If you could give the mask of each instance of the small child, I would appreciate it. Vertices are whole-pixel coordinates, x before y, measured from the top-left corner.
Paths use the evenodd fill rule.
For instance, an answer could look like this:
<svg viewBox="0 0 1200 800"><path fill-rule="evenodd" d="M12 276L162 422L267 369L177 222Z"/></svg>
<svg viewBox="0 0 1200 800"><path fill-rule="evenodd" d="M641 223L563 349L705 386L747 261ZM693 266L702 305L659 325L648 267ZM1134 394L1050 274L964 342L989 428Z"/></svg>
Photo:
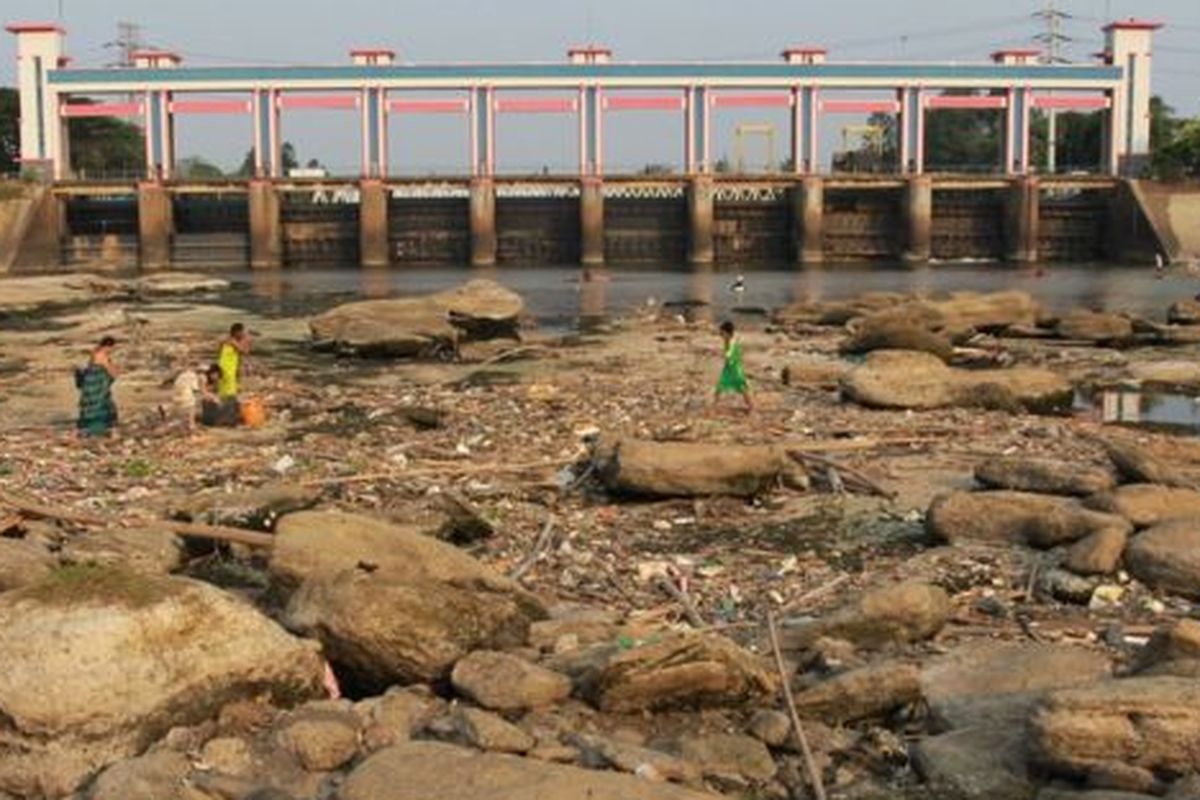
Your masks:
<svg viewBox="0 0 1200 800"><path fill-rule="evenodd" d="M742 396L748 414L753 411L753 404L749 387L744 368L742 343L735 337L735 329L732 322L726 321L719 326L723 344L724 365L714 393L714 403L724 394L736 392Z"/></svg>
<svg viewBox="0 0 1200 800"><path fill-rule="evenodd" d="M188 368L183 370L178 374L173 383L174 403L178 417L184 422L185 429L190 433L195 431L199 416L199 398L202 388L202 379L199 370Z"/></svg>

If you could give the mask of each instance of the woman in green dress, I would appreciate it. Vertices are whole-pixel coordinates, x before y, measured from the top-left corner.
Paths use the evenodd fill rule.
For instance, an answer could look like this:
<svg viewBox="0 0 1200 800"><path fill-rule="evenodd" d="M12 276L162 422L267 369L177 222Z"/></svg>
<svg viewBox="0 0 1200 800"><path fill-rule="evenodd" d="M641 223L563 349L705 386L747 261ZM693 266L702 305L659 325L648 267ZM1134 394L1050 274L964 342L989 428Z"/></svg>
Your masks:
<svg viewBox="0 0 1200 800"><path fill-rule="evenodd" d="M80 434L86 436L105 436L110 434L118 421L118 413L111 389L117 377L117 369L110 358L117 342L110 336L105 336L93 351L86 366L76 370L75 381L79 394L79 413L77 428Z"/></svg>
<svg viewBox="0 0 1200 800"><path fill-rule="evenodd" d="M724 365L715 390L714 402L724 394L733 393L741 394L748 413L754 409L743 361L743 350L741 342L736 338L734 324L727 320L719 326L723 344Z"/></svg>

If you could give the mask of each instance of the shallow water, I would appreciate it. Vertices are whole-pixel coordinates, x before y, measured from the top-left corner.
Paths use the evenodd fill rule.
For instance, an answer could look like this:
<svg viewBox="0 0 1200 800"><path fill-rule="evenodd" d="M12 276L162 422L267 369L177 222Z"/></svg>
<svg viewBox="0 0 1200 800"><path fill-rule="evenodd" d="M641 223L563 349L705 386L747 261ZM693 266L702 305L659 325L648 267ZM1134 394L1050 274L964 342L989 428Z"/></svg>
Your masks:
<svg viewBox="0 0 1200 800"><path fill-rule="evenodd" d="M825 265L819 268L774 268L746 270L744 293L731 290L736 270L695 269L671 265L660 268L612 269L582 269L578 267L512 266L484 269L454 268L403 268L363 269L359 267L219 272L242 288L223 300L260 313L289 316L311 313L354 298L375 298L415 294L451 287L471 278L491 278L524 295L530 313L545 327L573 327L581 322L601 321L648 304L687 305L694 316L717 318L731 314L735 308L772 310L792 302L842 300L868 291L911 292L933 294L957 291L995 291L1014 289L1029 292L1052 311L1078 307L1121 310L1161 321L1170 303L1200 293L1200 279L1181 272L1159 278L1150 266L1079 265L1019 268L1001 264L937 265L915 268L892 264Z"/></svg>

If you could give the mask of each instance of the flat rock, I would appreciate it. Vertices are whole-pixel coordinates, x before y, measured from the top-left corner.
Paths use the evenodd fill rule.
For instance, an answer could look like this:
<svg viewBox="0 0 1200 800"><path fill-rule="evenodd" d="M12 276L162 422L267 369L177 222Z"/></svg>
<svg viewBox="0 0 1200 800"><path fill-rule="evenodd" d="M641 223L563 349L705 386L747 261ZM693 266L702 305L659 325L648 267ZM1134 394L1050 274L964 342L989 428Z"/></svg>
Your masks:
<svg viewBox="0 0 1200 800"><path fill-rule="evenodd" d="M942 729L960 729L1006 722L1023 722L1037 699L1049 690L1085 685L1110 677L1112 670L1109 658L1102 652L1069 645L981 640L960 645L950 652L927 663L921 670L921 691L929 706L935 725Z"/></svg>
<svg viewBox="0 0 1200 800"><path fill-rule="evenodd" d="M24 539L13 539L0 537L0 593L39 581L50 574L56 564L56 559L50 551L38 543Z"/></svg>
<svg viewBox="0 0 1200 800"><path fill-rule="evenodd" d="M246 491L232 492L212 490L187 498L178 510L182 514L196 521L219 525L259 530L273 529L277 519L285 515L309 509L316 505L321 497L321 489L284 482L277 482Z"/></svg>
<svg viewBox="0 0 1200 800"><path fill-rule="evenodd" d="M492 594L508 597L525 609L532 620L546 617L545 608L537 598L514 582L497 574L458 548L427 535L413 527L393 524L373 517L333 511L305 511L284 516L278 523L269 566L273 577L286 586L294 587L307 578L326 578L361 567L403 582L438 582L465 588L475 587Z"/></svg>
<svg viewBox="0 0 1200 800"><path fill-rule="evenodd" d="M1096 509L1126 517L1136 528L1147 528L1171 520L1192 517L1200 517L1200 491L1190 489L1150 484L1129 484L1089 499L1088 505Z"/></svg>
<svg viewBox="0 0 1200 800"><path fill-rule="evenodd" d="M946 334L932 330L920 321L902 312L884 312L855 320L848 325L849 337L839 346L842 353L860 355L880 350L916 351L929 354L944 362L948 361L953 353L953 345Z"/></svg>
<svg viewBox="0 0 1200 800"><path fill-rule="evenodd" d="M1115 314L1076 310L1066 314L1059 319L1056 328L1057 333L1064 339L1101 343L1122 342L1131 339L1133 335L1133 324L1128 318Z"/></svg>
<svg viewBox="0 0 1200 800"><path fill-rule="evenodd" d="M485 708L503 711L524 710L552 705L566 699L570 695L572 686L570 679L564 675L534 664L512 655L491 651L475 651L456 663L451 674L451 680L456 690Z"/></svg>
<svg viewBox="0 0 1200 800"><path fill-rule="evenodd" d="M315 345L361 355L374 356L412 357L426 354L431 347L444 346L455 347L458 343L515 335L525 306L521 297L490 280L473 280L454 289L425 296L353 302L339 306L311 320L310 327Z"/></svg>
<svg viewBox="0 0 1200 800"><path fill-rule="evenodd" d="M231 285L228 281L205 274L176 272L165 272L138 278L133 284L133 290L140 295L149 296L157 296L204 293L220 292L229 290Z"/></svg>
<svg viewBox="0 0 1200 800"><path fill-rule="evenodd" d="M338 791L336 800L430 800L434 798L469 798L475 800L580 800L713 800L711 795L615 772L591 770L512 756L480 752L432 742L412 742L380 751L354 770Z"/></svg>
<svg viewBox="0 0 1200 800"><path fill-rule="evenodd" d="M986 488L1055 495L1087 496L1113 489L1116 480L1110 471L1102 468L1045 459L1018 457L998 457L984 460L975 469L975 479Z"/></svg>
<svg viewBox="0 0 1200 800"><path fill-rule="evenodd" d="M1140 782L1147 786L1158 786L1160 779L1183 776L1200 771L1200 681L1172 677L1138 677L1104 682L1085 687L1056 691L1046 696L1031 719L1030 734L1031 751L1039 765L1056 775L1085 780L1094 788L1129 789L1129 782Z"/></svg>
<svg viewBox="0 0 1200 800"><path fill-rule="evenodd" d="M611 767L649 780L691 784L699 783L703 773L699 765L672 754L613 738L583 734L569 736L569 741L580 750L585 762L594 765Z"/></svg>
<svg viewBox="0 0 1200 800"><path fill-rule="evenodd" d="M409 689L392 689L373 701L367 714L363 736L364 744L368 751L373 752L388 746L408 741L436 715L439 704L427 694Z"/></svg>
<svg viewBox="0 0 1200 800"><path fill-rule="evenodd" d="M938 587L918 582L905 582L867 592L856 601L812 622L785 627L780 632L783 648L790 650L806 650L822 637L844 639L868 650L929 639L942 629L951 615L952 605L946 592Z"/></svg>
<svg viewBox="0 0 1200 800"><path fill-rule="evenodd" d="M105 766L136 755L172 727L193 725L210 717L225 703L266 693L285 704L321 693L322 662L314 644L296 639L251 606L211 586L186 579L152 576L114 569L77 567L57 572L41 582L0 595L0 652L5 653L0 685L0 790L20 795L57 797L68 794Z"/></svg>
<svg viewBox="0 0 1200 800"><path fill-rule="evenodd" d="M1200 599L1200 517L1166 522L1151 528L1133 537L1126 549L1124 559L1129 572L1151 588L1170 592L1194 599Z"/></svg>
<svg viewBox="0 0 1200 800"><path fill-rule="evenodd" d="M191 763L184 754L164 749L135 758L116 763L101 773L86 793L87 800L194 800L194 796L184 782L191 770Z"/></svg>
<svg viewBox="0 0 1200 800"><path fill-rule="evenodd" d="M60 556L63 562L77 564L92 564L123 567L139 572L154 574L167 574L182 567L184 551L182 541L171 530L164 528L131 528L102 531L74 536L65 541Z"/></svg>
<svg viewBox="0 0 1200 800"><path fill-rule="evenodd" d="M880 718L897 709L918 702L922 696L920 672L912 663L884 662L839 674L822 681L796 694L795 701L798 712L803 717L818 719L827 723L843 723Z"/></svg>
<svg viewBox="0 0 1200 800"><path fill-rule="evenodd" d="M1175 302L1168 308L1168 322L1172 324L1189 325L1195 325L1200 324L1200 299L1189 298Z"/></svg>
<svg viewBox="0 0 1200 800"><path fill-rule="evenodd" d="M756 783L763 783L775 777L777 766L767 747L759 740L744 734L713 734L685 736L679 742L679 753L683 759L699 766L705 776L717 777L728 776L739 776Z"/></svg>
<svg viewBox="0 0 1200 800"><path fill-rule="evenodd" d="M1200 385L1200 365L1194 361L1157 361L1153 362L1130 364L1129 373L1133 379L1144 383L1173 386L1193 386Z"/></svg>
<svg viewBox="0 0 1200 800"><path fill-rule="evenodd" d="M780 377L782 384L791 387L810 387L835 388L851 367L844 361L814 356L792 358L781 370Z"/></svg>
<svg viewBox="0 0 1200 800"><path fill-rule="evenodd" d="M380 692L393 684L429 682L447 677L454 664L473 650L523 646L531 619L521 604L510 594L477 584L402 577L387 571L349 570L333 576L310 579L290 598L284 621L292 629L321 641L330 660L360 684Z"/></svg>
<svg viewBox="0 0 1200 800"><path fill-rule="evenodd" d="M1121 528L1106 528L1095 532L1076 542L1070 546L1062 563L1067 569L1080 575L1109 575L1117 570L1128 542L1129 534Z"/></svg>
<svg viewBox="0 0 1200 800"><path fill-rule="evenodd" d="M1018 368L983 370L967 370L948 367L935 356L911 351L879 350L870 354L862 365L851 371L841 384L843 395L868 408L912 410L936 409L955 406L974 407L999 405L1038 411L1066 407L1073 397L1073 389L1069 381L1057 372L1034 368Z"/></svg>
<svg viewBox="0 0 1200 800"><path fill-rule="evenodd" d="M627 438L601 440L592 455L598 475L610 491L643 497L752 496L762 494L790 476L803 481L803 470L789 458L783 448L770 445L738 445L683 442L656 442Z"/></svg>
<svg viewBox="0 0 1200 800"><path fill-rule="evenodd" d="M1132 526L1123 518L1086 509L1075 500L1031 493L1004 491L955 492L935 498L926 516L926 526L932 536L942 542L974 541L1002 544L1025 544L1046 548L1076 541L1100 530L1115 528L1130 531Z"/></svg>
<svg viewBox="0 0 1200 800"><path fill-rule="evenodd" d="M323 772L338 769L353 759L358 751L360 739L360 727L358 717L352 712L312 709L303 709L287 717L276 733L277 740L284 749L293 754L305 769L311 772Z"/></svg>
<svg viewBox="0 0 1200 800"><path fill-rule="evenodd" d="M520 728L508 722L496 714L476 708L460 707L454 712L454 724L460 736L469 744L480 749L493 752L523 754L534 748L536 740Z"/></svg>
<svg viewBox="0 0 1200 800"><path fill-rule="evenodd" d="M629 712L678 708L732 706L773 694L778 689L775 674L764 661L724 638L713 634L680 634L624 651L607 661L596 679L597 701L600 709L611 712Z"/></svg>

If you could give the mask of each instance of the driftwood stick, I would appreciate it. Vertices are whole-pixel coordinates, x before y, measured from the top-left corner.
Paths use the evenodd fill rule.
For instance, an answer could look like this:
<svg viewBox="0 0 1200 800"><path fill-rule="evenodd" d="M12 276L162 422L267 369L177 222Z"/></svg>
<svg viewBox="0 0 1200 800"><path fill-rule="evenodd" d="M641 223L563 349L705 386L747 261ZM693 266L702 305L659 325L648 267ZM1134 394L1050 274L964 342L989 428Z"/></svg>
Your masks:
<svg viewBox="0 0 1200 800"><path fill-rule="evenodd" d="M658 587L680 604L687 619L692 627L699 629L703 629L709 626L700 614L689 595L674 584L670 579L660 576L656 582Z"/></svg>
<svg viewBox="0 0 1200 800"><path fill-rule="evenodd" d="M781 649L774 614L769 610L767 616L768 629L772 648L778 672L780 676L784 698L791 718L794 733L803 755L810 785L816 800L826 800L826 793L820 773L816 765L796 707Z"/></svg>
<svg viewBox="0 0 1200 800"><path fill-rule="evenodd" d="M274 535L229 527L169 520L147 519L132 519L119 521L81 512L53 508L0 491L0 504L14 508L22 515L71 523L91 527L114 528L127 527L132 524L138 524L171 530L180 535L195 536L265 548L273 547Z"/></svg>
<svg viewBox="0 0 1200 800"><path fill-rule="evenodd" d="M516 473L562 466L572 462L560 460L542 460L542 461L511 464L490 462L486 464L463 462L446 463L437 467L417 468L413 469L320 478L303 481L300 485L305 487L339 485L384 480L401 480L409 478L434 477L449 473L466 474L474 474L483 472L506 473Z"/></svg>
<svg viewBox="0 0 1200 800"><path fill-rule="evenodd" d="M538 561L545 550L549 547L555 523L554 515L550 514L536 540L534 546L526 557L508 576L513 580L519 580Z"/></svg>
<svg viewBox="0 0 1200 800"><path fill-rule="evenodd" d="M829 469L837 470L845 479L856 483L869 492L887 499L892 499L896 498L896 493L885 489L876 482L858 471L830 459L803 451L790 449L786 452L794 460L804 465L813 464Z"/></svg>

